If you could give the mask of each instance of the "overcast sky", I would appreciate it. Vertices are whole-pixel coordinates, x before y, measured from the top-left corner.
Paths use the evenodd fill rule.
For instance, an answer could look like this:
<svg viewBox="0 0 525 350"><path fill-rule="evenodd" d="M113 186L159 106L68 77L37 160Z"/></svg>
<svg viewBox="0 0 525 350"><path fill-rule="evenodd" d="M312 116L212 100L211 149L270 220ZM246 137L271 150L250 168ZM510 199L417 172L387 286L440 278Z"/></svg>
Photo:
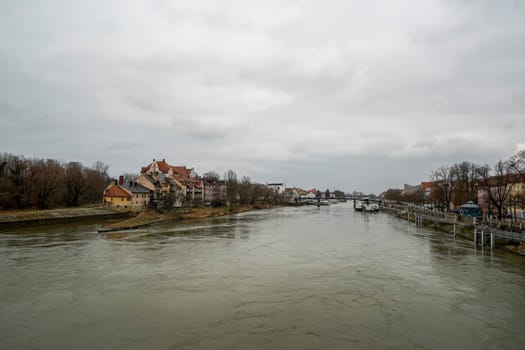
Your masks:
<svg viewBox="0 0 525 350"><path fill-rule="evenodd" d="M259 182L285 181L285 185L374 192L426 180L435 167L465 160L494 164L497 159L508 157L525 145L525 1L431 1L427 0L383 1L246 1L106 1L48 1L0 0L0 151L31 157L52 158L90 165L98 159L109 165L112 177L124 172L137 172L154 158L195 168L199 175L211 169L221 173L230 168Z"/></svg>

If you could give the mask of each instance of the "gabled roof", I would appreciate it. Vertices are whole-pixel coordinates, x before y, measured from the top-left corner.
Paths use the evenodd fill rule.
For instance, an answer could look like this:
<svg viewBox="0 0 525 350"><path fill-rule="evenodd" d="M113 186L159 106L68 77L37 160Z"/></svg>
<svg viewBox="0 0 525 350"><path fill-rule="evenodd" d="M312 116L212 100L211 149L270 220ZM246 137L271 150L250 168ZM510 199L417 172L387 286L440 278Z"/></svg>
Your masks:
<svg viewBox="0 0 525 350"><path fill-rule="evenodd" d="M189 169L184 166L170 166L171 170L172 168L173 173L185 178L190 176L193 170L194 169Z"/></svg>
<svg viewBox="0 0 525 350"><path fill-rule="evenodd" d="M177 185L180 189L181 185L188 187L197 188L201 189L204 187L202 179L192 176L194 173L192 168L186 168L186 166L175 166L169 165L164 159L161 161L154 161L147 166L141 168L141 173L146 176L158 181L162 184L169 183Z"/></svg>
<svg viewBox="0 0 525 350"><path fill-rule="evenodd" d="M155 160L150 164L146 166L141 168L141 173L144 173L150 170L153 164L156 164L157 167L160 172L166 173L168 172L170 167L168 163L163 159L162 161L155 161Z"/></svg>
<svg viewBox="0 0 525 350"><path fill-rule="evenodd" d="M160 173L168 174L171 169L174 175L184 178L190 177L191 173L192 173L193 169L189 169L184 166L175 166L169 165L164 159L161 161L155 161L150 164L146 166L141 168L141 173L145 173L151 170L152 166L155 164Z"/></svg>
<svg viewBox="0 0 525 350"><path fill-rule="evenodd" d="M131 193L129 192L121 186L120 185L116 185L109 188L109 189L105 191L104 196L111 197L131 197Z"/></svg>
<svg viewBox="0 0 525 350"><path fill-rule="evenodd" d="M146 180L152 184L154 184L158 181L157 180L153 178L153 177L148 174L141 174L139 177L141 176L145 178Z"/></svg>

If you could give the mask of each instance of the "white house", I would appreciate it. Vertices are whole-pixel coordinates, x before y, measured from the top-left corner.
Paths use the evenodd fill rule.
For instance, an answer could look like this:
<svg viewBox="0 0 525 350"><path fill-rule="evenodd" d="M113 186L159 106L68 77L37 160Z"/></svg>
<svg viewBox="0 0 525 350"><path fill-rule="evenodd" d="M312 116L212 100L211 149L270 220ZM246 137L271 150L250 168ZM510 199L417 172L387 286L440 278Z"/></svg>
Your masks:
<svg viewBox="0 0 525 350"><path fill-rule="evenodd" d="M284 183L268 183L267 186L275 191L279 194L284 194L285 188L285 187Z"/></svg>

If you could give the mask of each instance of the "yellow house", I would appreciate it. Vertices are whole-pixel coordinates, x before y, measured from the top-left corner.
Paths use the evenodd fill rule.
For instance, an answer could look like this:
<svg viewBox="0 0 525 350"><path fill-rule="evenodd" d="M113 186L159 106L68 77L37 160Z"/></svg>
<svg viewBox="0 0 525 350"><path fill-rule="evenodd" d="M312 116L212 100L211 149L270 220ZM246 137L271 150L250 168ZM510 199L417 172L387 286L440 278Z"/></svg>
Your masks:
<svg viewBox="0 0 525 350"><path fill-rule="evenodd" d="M132 194L121 186L113 183L108 186L104 192L103 198L104 203L109 203L111 207L122 209L127 209L131 210L132 202Z"/></svg>
<svg viewBox="0 0 525 350"><path fill-rule="evenodd" d="M115 208L130 210L134 212L144 211L150 204L152 191L136 182L130 182L129 185L124 185L121 178L118 184L116 181L106 188L103 195L103 199L104 203L109 203L109 205Z"/></svg>
<svg viewBox="0 0 525 350"><path fill-rule="evenodd" d="M509 190L509 196L512 197L519 197L524 195L525 193L525 182L523 181L517 181L513 183Z"/></svg>

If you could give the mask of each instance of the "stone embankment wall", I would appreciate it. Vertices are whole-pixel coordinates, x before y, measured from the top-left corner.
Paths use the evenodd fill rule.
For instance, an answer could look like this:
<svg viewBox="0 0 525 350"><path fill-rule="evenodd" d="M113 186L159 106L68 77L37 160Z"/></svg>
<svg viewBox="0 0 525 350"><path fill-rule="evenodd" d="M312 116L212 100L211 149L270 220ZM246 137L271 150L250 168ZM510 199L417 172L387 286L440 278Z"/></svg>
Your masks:
<svg viewBox="0 0 525 350"><path fill-rule="evenodd" d="M15 227L32 226L36 225L55 224L93 220L101 220L128 217L132 214L128 211L118 211L95 207L85 207L81 208L72 208L48 210L36 210L10 211L0 212L0 229Z"/></svg>

